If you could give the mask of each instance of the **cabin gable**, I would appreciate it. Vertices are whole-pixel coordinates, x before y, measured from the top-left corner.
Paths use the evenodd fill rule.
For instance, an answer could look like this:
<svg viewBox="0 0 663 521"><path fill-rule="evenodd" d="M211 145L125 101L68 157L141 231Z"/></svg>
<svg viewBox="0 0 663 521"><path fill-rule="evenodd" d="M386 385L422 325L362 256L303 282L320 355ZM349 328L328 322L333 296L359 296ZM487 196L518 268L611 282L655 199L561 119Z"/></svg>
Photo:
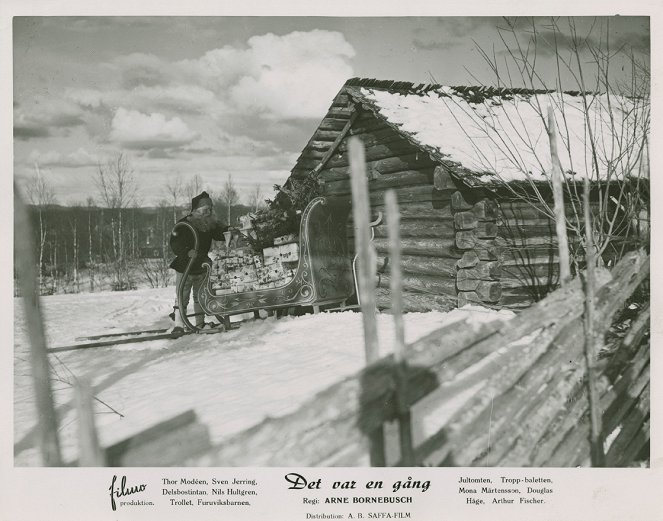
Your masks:
<svg viewBox="0 0 663 521"><path fill-rule="evenodd" d="M560 282L554 220L542 205L520 199L479 172L469 170L442 151L444 147L427 145L418 135L389 120L367 93L367 89L386 90L392 95L421 96L440 87L394 82L350 79L334 99L327 113L298 158L291 174L292 180L307 177L317 180L323 195L351 198L348 140L353 136L364 143L370 204L373 218L384 211L384 193L391 188L396 193L401 214L402 267L405 308L410 311L446 310L472 302L499 307L522 308L542 298ZM379 274L377 301L380 308L390 308L388 241L385 221L374 228ZM349 250L354 251L354 230L351 222L348 226ZM450 133L459 131L449 127Z"/></svg>

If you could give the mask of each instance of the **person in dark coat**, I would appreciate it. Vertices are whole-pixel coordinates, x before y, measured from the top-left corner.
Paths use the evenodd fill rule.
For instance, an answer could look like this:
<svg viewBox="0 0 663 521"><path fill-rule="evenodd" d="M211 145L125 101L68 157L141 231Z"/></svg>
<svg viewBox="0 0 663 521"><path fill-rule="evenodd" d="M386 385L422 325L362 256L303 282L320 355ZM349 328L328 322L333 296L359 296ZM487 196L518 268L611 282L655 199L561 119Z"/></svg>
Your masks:
<svg viewBox="0 0 663 521"><path fill-rule="evenodd" d="M204 191L192 199L191 212L177 222L188 222L196 229L198 237L198 247L197 256L194 250L195 239L190 229L181 226L174 229L170 237L170 247L177 257L170 263L170 267L176 271L176 292L190 259L195 257L183 289L183 312L186 314L191 292L193 290L193 307L196 327L205 328L205 317L202 309L198 302L198 292L204 281L204 271L202 264L206 261L211 263L208 254L213 240L224 240L224 232L228 230L228 226L219 221L213 210L213 203L208 193ZM180 315L178 299L176 294L174 310L175 325L171 331L172 334L177 335L184 333L184 324Z"/></svg>

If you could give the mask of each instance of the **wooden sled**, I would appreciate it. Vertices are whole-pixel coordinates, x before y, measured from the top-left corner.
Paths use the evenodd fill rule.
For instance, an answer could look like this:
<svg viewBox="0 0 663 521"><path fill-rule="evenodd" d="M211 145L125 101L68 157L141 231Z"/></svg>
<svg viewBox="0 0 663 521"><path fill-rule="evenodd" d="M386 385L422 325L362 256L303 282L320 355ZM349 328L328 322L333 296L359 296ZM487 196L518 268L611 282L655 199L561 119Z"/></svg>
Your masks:
<svg viewBox="0 0 663 521"><path fill-rule="evenodd" d="M312 200L303 212L300 226L299 243L299 260L292 279L278 287L235 293L216 294L212 281L212 266L208 263L202 263L205 270L205 281L199 291L198 300L206 314L225 317L232 315L261 310L270 310L298 306L311 306L315 308L330 304L340 304L353 295L355 290L352 266L348 249L346 228L350 205L349 200L324 197L319 197Z"/></svg>

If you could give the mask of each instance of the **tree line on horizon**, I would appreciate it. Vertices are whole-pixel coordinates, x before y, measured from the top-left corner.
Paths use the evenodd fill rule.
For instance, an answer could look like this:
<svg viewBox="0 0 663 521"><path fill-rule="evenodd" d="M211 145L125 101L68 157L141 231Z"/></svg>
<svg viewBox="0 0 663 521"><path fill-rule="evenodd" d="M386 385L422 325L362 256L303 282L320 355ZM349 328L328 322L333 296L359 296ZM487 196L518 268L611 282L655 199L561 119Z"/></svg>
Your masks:
<svg viewBox="0 0 663 521"><path fill-rule="evenodd" d="M190 199L204 189L201 178L197 174L189 183L183 184L180 178L173 178L164 187L161 200L154 206L140 206L139 188L134 171L125 155L119 154L106 163L99 165L96 181L97 197L88 197L85 204L59 205L52 186L48 183L36 164L34 174L22 191L30 216L32 239L38 261L39 288L42 295L109 290L119 291L133 289L146 283L152 287L163 287L169 284L171 277L168 265L172 257L168 242L173 225L190 210ZM249 195L249 205L239 203L239 194L230 175L219 194L207 189L215 203L215 210L220 220L229 223L236 223L238 217L260 208L263 204L259 186Z"/></svg>

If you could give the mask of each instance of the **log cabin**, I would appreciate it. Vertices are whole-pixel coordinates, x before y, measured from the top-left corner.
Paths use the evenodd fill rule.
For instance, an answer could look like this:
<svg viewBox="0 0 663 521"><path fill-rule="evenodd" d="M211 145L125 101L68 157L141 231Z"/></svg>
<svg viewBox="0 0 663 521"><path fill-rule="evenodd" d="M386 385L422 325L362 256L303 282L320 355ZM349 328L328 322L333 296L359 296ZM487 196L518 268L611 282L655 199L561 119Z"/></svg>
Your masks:
<svg viewBox="0 0 663 521"><path fill-rule="evenodd" d="M356 78L346 81L297 160L285 185L312 178L320 184L323 195L350 197L348 139L356 135L365 145L370 204L374 216L384 209L384 192L395 189L401 213L402 262L405 306L408 311L446 310L472 302L503 308L523 308L540 299L559 284L559 264L550 178L551 153L546 121L547 106L551 106L556 123L560 164L565 177L565 198L570 247L573 253L581 250L582 213L578 204L584 176L590 176L593 211L617 215L628 191L648 199L648 105L631 98L581 93L476 87L454 87ZM378 306L389 309L389 266L386 224L376 226L374 242L379 260ZM622 237L631 228L625 211L608 232ZM626 240L614 241L602 254L608 259L610 252L624 251ZM348 228L351 251L354 247L351 223Z"/></svg>

